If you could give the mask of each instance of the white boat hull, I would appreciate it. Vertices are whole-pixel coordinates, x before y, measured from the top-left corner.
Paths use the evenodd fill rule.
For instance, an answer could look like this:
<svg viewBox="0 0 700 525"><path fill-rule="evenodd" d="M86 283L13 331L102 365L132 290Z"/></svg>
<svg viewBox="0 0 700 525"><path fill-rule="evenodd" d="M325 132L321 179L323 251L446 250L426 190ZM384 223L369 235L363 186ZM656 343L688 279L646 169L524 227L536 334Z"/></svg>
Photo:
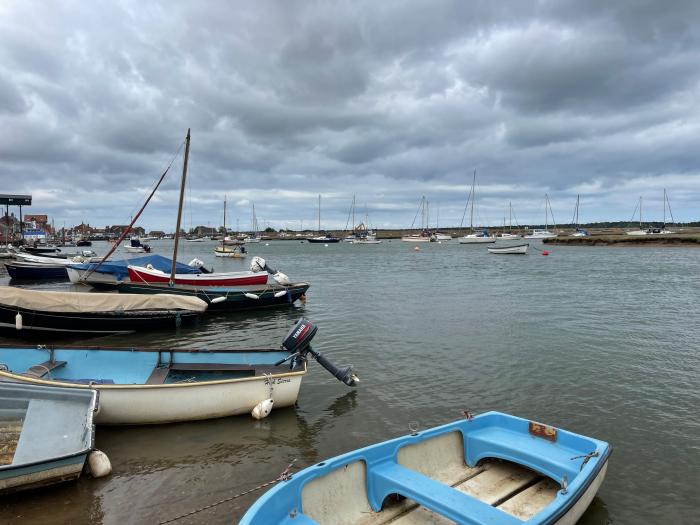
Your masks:
<svg viewBox="0 0 700 525"><path fill-rule="evenodd" d="M91 283L113 285L119 284L115 276L115 275L109 273L91 272L86 280L82 280L84 276L88 274L88 270L82 270L68 267L66 269L70 282L74 284L84 283L91 284Z"/></svg>
<svg viewBox="0 0 700 525"><path fill-rule="evenodd" d="M99 411L95 418L95 423L105 425L134 425L159 424L233 416L250 413L257 404L266 399L274 399L274 409L293 405L297 400L303 376L306 372L306 367L304 370L275 375L271 377L263 376L230 380L158 385L80 385L27 378L21 380L28 383L98 390L99 396ZM14 382L21 376L0 372L0 377L9 376Z"/></svg>
<svg viewBox="0 0 700 525"><path fill-rule="evenodd" d="M487 249L489 253L498 254L526 254L529 246L527 243L522 245L512 246L498 246L490 247Z"/></svg>
<svg viewBox="0 0 700 525"><path fill-rule="evenodd" d="M429 237L414 236L403 236L401 239L402 242L423 243L431 242Z"/></svg>
<svg viewBox="0 0 700 525"><path fill-rule="evenodd" d="M145 249L142 247L140 247L124 246L124 249L129 253L145 253Z"/></svg>
<svg viewBox="0 0 700 525"><path fill-rule="evenodd" d="M451 235L445 234L435 234L434 237L436 241L447 241L452 240L453 237Z"/></svg>
<svg viewBox="0 0 700 525"><path fill-rule="evenodd" d="M495 243L496 239L492 237L472 237L467 236L459 238L459 244L482 244Z"/></svg>

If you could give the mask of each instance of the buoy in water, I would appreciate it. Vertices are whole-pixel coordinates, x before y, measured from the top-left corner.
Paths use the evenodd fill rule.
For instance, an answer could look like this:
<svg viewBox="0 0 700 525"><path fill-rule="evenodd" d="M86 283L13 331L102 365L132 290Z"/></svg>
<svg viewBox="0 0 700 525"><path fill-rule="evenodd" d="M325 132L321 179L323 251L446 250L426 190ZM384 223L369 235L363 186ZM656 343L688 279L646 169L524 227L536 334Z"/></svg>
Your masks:
<svg viewBox="0 0 700 525"><path fill-rule="evenodd" d="M267 399L260 402L255 406L251 412L252 417L258 420L262 419L268 416L271 412L274 403L273 399Z"/></svg>
<svg viewBox="0 0 700 525"><path fill-rule="evenodd" d="M16 330L22 330L23 326L23 322L22 315L18 312L15 317L15 324Z"/></svg>
<svg viewBox="0 0 700 525"><path fill-rule="evenodd" d="M416 246L414 247L414 251L421 251L420 247Z"/></svg>
<svg viewBox="0 0 700 525"><path fill-rule="evenodd" d="M548 256L549 254L550 253L546 250L543 250L542 253L543 256Z"/></svg>
<svg viewBox="0 0 700 525"><path fill-rule="evenodd" d="M324 247L328 247L329 245L328 244L324 244Z"/></svg>
<svg viewBox="0 0 700 525"><path fill-rule="evenodd" d="M265 246L269 246L269 243L265 243Z"/></svg>
<svg viewBox="0 0 700 525"><path fill-rule="evenodd" d="M112 472L111 462L105 453L96 449L91 452L88 456L88 468L91 475L96 478L107 476Z"/></svg>

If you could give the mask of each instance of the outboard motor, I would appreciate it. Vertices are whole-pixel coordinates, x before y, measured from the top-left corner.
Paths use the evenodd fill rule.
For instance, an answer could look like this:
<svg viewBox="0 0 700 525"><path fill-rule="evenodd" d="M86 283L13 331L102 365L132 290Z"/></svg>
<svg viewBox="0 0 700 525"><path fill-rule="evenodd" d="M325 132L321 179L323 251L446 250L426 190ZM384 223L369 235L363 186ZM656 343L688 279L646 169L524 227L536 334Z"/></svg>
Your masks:
<svg viewBox="0 0 700 525"><path fill-rule="evenodd" d="M264 258L258 256L254 256L251 262L250 270L255 273L263 271L267 271L278 284L285 286L291 284L291 282L287 275L274 269L267 264Z"/></svg>
<svg viewBox="0 0 700 525"><path fill-rule="evenodd" d="M307 353L312 355L316 361L335 377L340 381L351 387L355 386L359 383L359 379L354 373L352 366L342 368L338 368L321 354L312 349L310 343L317 331L317 326L305 318L301 318L291 329L283 340L282 348L290 352L290 356L276 364L278 365L286 361L291 359L294 366L298 359L302 359L306 358Z"/></svg>

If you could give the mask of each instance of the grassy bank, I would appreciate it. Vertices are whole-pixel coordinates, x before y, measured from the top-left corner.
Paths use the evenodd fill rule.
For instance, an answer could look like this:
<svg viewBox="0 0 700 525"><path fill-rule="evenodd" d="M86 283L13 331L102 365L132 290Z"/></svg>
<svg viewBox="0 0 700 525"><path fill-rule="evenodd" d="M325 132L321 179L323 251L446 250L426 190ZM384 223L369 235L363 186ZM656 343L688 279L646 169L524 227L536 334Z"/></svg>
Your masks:
<svg viewBox="0 0 700 525"><path fill-rule="evenodd" d="M614 245L635 246L700 246L700 234L694 233L674 234L636 236L624 235L594 235L587 237L560 237L544 240L544 244L580 246L610 246Z"/></svg>

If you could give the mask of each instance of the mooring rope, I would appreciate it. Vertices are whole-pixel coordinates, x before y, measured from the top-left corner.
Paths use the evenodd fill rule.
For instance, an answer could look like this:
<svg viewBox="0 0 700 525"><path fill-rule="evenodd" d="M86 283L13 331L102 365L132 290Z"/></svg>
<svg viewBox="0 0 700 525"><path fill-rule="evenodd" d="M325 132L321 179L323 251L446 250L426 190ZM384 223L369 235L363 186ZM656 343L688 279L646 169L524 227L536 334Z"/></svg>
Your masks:
<svg viewBox="0 0 700 525"><path fill-rule="evenodd" d="M184 514L162 521L158 522L158 525L164 525L191 516L200 512L204 511L254 492L261 490L281 481L286 481L292 477L290 471L297 459L294 459L280 474L277 478L240 493L228 497L208 505L199 508Z"/></svg>

